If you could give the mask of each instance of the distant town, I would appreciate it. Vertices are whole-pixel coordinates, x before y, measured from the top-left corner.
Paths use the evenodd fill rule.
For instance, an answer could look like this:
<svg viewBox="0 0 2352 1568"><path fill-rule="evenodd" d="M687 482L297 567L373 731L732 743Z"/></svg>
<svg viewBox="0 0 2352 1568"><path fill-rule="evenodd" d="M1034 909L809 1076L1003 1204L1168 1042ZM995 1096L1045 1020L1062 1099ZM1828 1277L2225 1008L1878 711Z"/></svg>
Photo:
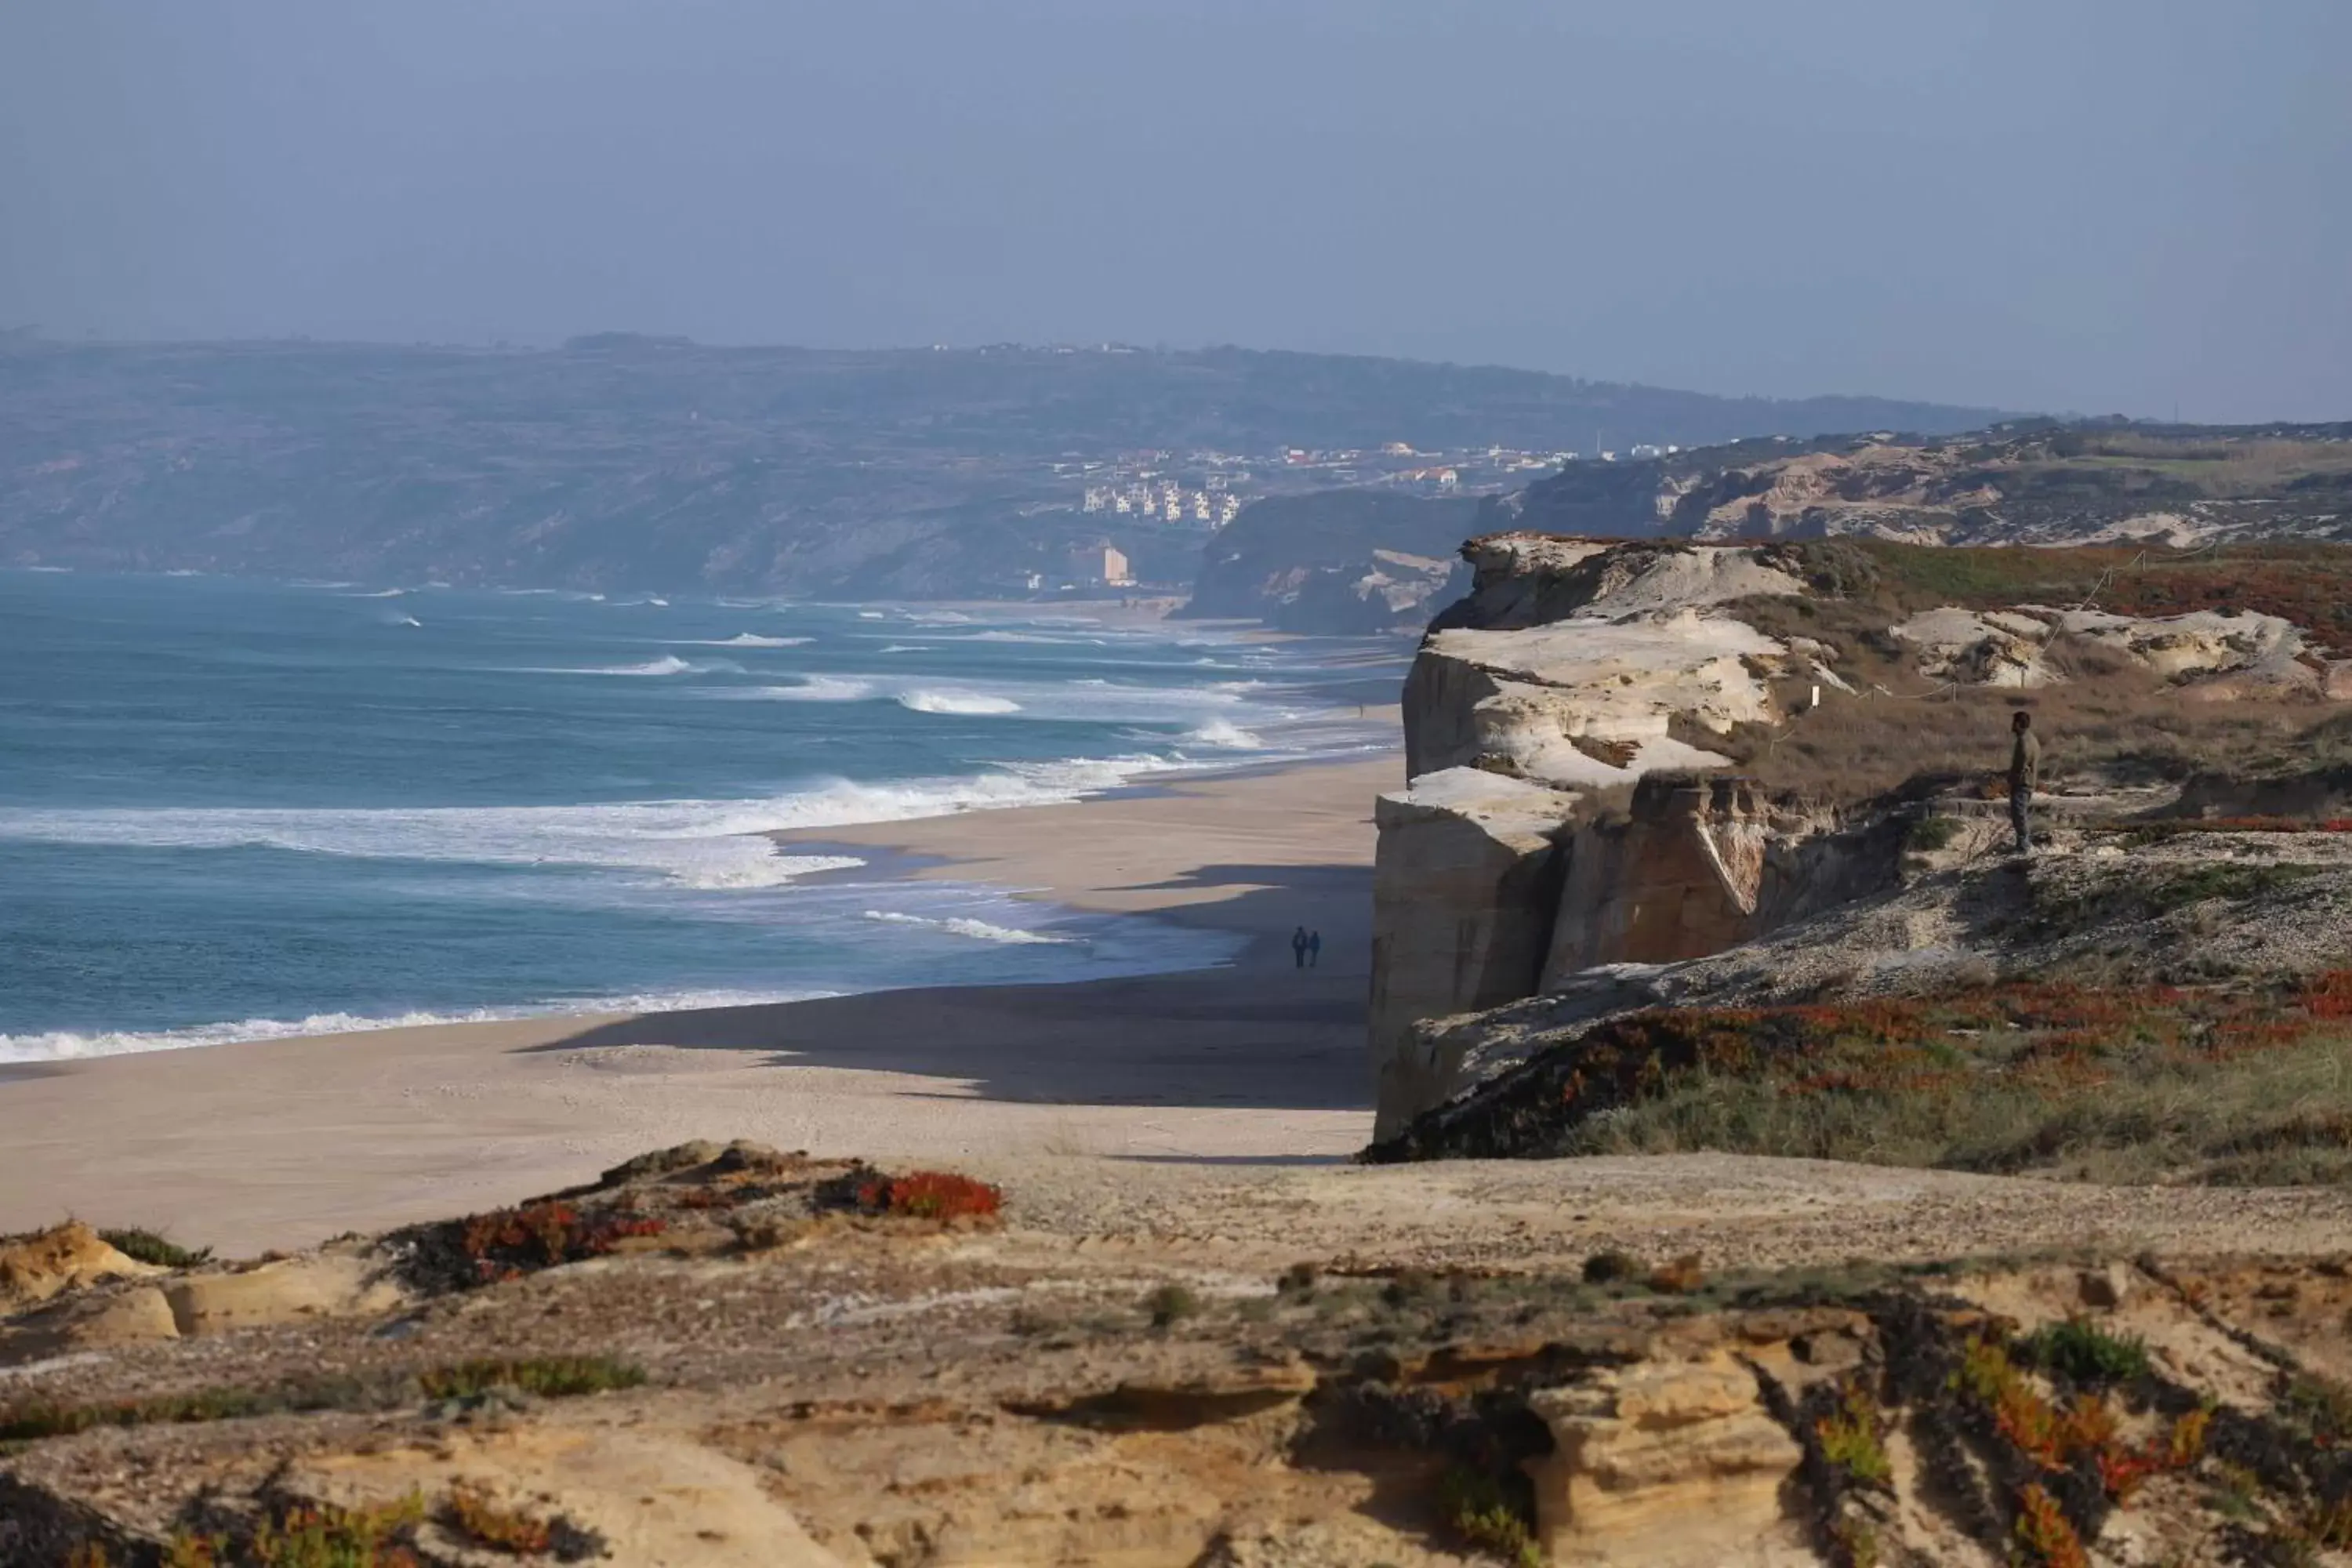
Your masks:
<svg viewBox="0 0 2352 1568"><path fill-rule="evenodd" d="M1428 450L1400 440L1372 447L1322 450L1291 447L1257 455L1213 451L1142 450L1099 460L1066 460L1051 465L1057 479L1076 482L1076 502L1034 503L1023 510L1028 515L1071 509L1112 526L1153 525L1206 535L1230 525L1247 503L1268 496L1339 489L1378 489L1433 497L1505 493L1585 457L1573 450L1533 451L1499 446ZM1130 553L1107 538L1085 541L1072 551L1069 579L1055 583L1047 573L1032 573L1027 585L1031 593L1152 585L1136 576ZM1622 456L1635 461L1675 454L1680 447L1641 443L1627 447ZM1598 448L1591 460L1615 462L1622 455L1615 448Z"/></svg>

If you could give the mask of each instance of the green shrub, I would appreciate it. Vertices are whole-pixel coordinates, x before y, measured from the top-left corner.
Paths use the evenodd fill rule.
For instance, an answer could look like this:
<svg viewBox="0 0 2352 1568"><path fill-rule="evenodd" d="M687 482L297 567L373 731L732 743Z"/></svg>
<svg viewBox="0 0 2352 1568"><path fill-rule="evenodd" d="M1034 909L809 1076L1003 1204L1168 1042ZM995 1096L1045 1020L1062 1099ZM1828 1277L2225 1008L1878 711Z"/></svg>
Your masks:
<svg viewBox="0 0 2352 1568"><path fill-rule="evenodd" d="M141 1228L102 1230L99 1232L100 1238L117 1250L142 1263L172 1269L193 1268L209 1261L213 1255L213 1248L188 1249L174 1244L160 1233Z"/></svg>
<svg viewBox="0 0 2352 1568"><path fill-rule="evenodd" d="M2070 1317L2062 1322L2046 1325L2021 1342L2025 1360L2079 1384L2105 1385L2132 1382L2149 1373L2151 1364L2146 1342L2137 1336L2112 1332L2083 1317Z"/></svg>
<svg viewBox="0 0 2352 1568"><path fill-rule="evenodd" d="M1154 1329L1167 1329L1181 1319L1194 1315L1201 1310L1202 1304L1196 1293L1183 1284L1171 1282L1158 1287L1144 1299L1143 1306Z"/></svg>
<svg viewBox="0 0 2352 1568"><path fill-rule="evenodd" d="M1906 833L1906 847L1914 852L1927 853L1940 850L1949 846L1958 835L1959 826L1956 818L1941 816L1926 816L1914 820Z"/></svg>
<svg viewBox="0 0 2352 1568"><path fill-rule="evenodd" d="M1496 1479L1479 1471L1457 1466L1449 1468L1439 1482L1439 1507L1447 1523L1471 1546L1497 1554L1517 1568L1540 1568L1546 1559L1536 1539L1530 1510Z"/></svg>
<svg viewBox="0 0 2352 1568"><path fill-rule="evenodd" d="M1867 1391L1859 1385L1848 1387L1835 1410L1814 1424L1824 1459L1851 1484L1884 1488L1892 1483L1893 1467L1884 1445L1881 1413Z"/></svg>

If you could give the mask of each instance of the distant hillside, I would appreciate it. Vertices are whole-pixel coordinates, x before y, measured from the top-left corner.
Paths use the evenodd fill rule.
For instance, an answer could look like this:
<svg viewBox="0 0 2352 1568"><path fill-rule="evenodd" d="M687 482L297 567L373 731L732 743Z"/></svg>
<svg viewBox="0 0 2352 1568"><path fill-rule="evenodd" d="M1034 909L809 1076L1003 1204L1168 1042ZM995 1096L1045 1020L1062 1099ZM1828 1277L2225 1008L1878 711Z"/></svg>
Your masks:
<svg viewBox="0 0 2352 1568"><path fill-rule="evenodd" d="M2081 543L2144 537L2177 543L2260 537L2352 538L2352 424L2226 427L2032 421L1948 438L1842 437L1804 442L1755 440L1639 462L1580 462L1486 506L1479 527L1610 536L1675 535L1716 539L1860 535L1936 544Z"/></svg>
<svg viewBox="0 0 2352 1568"><path fill-rule="evenodd" d="M1185 615L1259 619L1283 630L1349 635L1425 624L1439 604L1458 592L1456 552L1481 512L1476 499L1428 499L1360 489L1272 498L1254 503L1204 546L1200 574Z"/></svg>
<svg viewBox="0 0 2352 1568"><path fill-rule="evenodd" d="M587 587L698 588L877 596L1025 595L1033 574L1051 589L1080 544L1116 542L1147 581L1189 582L1204 532L1080 510L1090 470L1139 452L1178 471L1198 453L1227 454L1263 492L1308 487L1285 467L1288 448L1579 449L1593 442L1696 445L1748 436L1879 428L1945 433L1983 424L1991 412L1865 398L1735 400L1517 371L1283 353L1004 349L857 353L710 347L614 334L530 353L294 342L147 345L54 343L0 334L0 563Z"/></svg>

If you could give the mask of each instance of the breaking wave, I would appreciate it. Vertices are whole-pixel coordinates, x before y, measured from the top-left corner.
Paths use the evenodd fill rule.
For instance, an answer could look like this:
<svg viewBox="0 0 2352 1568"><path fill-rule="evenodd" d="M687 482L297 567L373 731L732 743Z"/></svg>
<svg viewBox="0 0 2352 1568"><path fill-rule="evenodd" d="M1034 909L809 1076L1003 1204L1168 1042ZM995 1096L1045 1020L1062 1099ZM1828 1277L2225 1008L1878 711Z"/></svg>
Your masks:
<svg viewBox="0 0 2352 1568"><path fill-rule="evenodd" d="M682 646L732 647L757 647L774 648L804 646L816 640L811 637L772 637L746 632L725 638L684 642Z"/></svg>
<svg viewBox="0 0 2352 1568"><path fill-rule="evenodd" d="M1257 735L1226 720L1213 719L1187 733L1182 739L1188 744L1230 750L1264 750L1265 744Z"/></svg>
<svg viewBox="0 0 2352 1568"><path fill-rule="evenodd" d="M995 696L919 689L903 692L896 699L901 706L914 711L935 714L966 716L999 716L1022 712L1022 704L1008 699Z"/></svg>
<svg viewBox="0 0 2352 1568"><path fill-rule="evenodd" d="M1139 755L1013 764L970 776L869 784L837 779L761 799L655 801L574 805L381 808L0 808L0 837L33 841L163 848L265 847L288 852L427 862L601 868L625 871L695 890L779 889L803 877L862 866L856 857L777 853L770 833L914 819L985 809L1066 803L1123 785L1144 774L1184 768L1180 761Z"/></svg>
<svg viewBox="0 0 2352 1568"><path fill-rule="evenodd" d="M990 922L961 917L936 918L898 912L867 910L863 918L873 921L937 930L971 939L1012 945L1084 945L1085 938L1052 934L997 925Z"/></svg>
<svg viewBox="0 0 2352 1568"><path fill-rule="evenodd" d="M267 1040L418 1027L505 1022L535 1016L646 1013L776 1004L814 999L830 992L689 991L554 1000L543 1005L481 1008L450 1012L413 1011L373 1016L341 1012L316 1014L297 1019L250 1018L154 1031L54 1031L0 1035L0 1064L49 1062Z"/></svg>

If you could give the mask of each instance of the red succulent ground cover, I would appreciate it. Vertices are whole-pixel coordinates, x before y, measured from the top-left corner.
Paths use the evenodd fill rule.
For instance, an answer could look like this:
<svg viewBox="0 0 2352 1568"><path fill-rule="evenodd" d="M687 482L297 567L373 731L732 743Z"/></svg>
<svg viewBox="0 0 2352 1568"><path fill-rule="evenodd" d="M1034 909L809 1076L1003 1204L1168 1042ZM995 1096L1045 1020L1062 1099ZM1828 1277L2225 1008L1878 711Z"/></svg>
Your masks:
<svg viewBox="0 0 2352 1568"><path fill-rule="evenodd" d="M859 1181L855 1194L856 1209L869 1215L940 1220L994 1217L1002 1210L1003 1195L999 1188L953 1173L920 1171L898 1176L874 1174Z"/></svg>
<svg viewBox="0 0 2352 1568"><path fill-rule="evenodd" d="M607 1211L583 1211L562 1200L550 1200L472 1216L462 1222L461 1248L481 1281L509 1279L532 1270L604 1255L624 1238L658 1235L667 1227L659 1218Z"/></svg>

